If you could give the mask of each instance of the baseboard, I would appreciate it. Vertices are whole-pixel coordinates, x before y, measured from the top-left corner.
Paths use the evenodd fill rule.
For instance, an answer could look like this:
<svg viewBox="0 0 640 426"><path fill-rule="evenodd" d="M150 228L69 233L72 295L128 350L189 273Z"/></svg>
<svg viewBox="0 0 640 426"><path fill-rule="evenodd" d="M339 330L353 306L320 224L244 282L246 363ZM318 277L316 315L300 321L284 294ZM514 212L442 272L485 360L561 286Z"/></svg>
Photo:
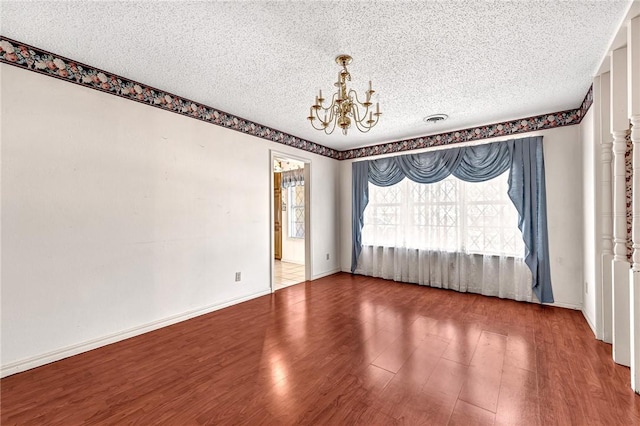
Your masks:
<svg viewBox="0 0 640 426"><path fill-rule="evenodd" d="M341 272L341 267L340 269L339 267L332 270L315 275L312 276L311 280L315 280L321 278L331 275Z"/></svg>
<svg viewBox="0 0 640 426"><path fill-rule="evenodd" d="M568 303L560 302L556 302L552 303L544 303L545 306L552 306L564 308L569 309L578 310L582 311L582 305L577 305Z"/></svg>
<svg viewBox="0 0 640 426"><path fill-rule="evenodd" d="M577 310L581 310L582 312L582 305L577 305L568 303L560 302L555 302L553 303L546 303L543 305L550 306L560 307L563 308ZM346 270L342 269L342 272L349 273L351 273L350 270ZM533 303L539 303L536 298ZM455 291L457 290L453 290L451 291ZM364 276L366 275L361 275ZM472 294L474 293L469 293Z"/></svg>
<svg viewBox="0 0 640 426"><path fill-rule="evenodd" d="M594 336L597 340L597 335L595 326L591 321L590 319L582 309L582 313L586 321L594 334Z"/></svg>
<svg viewBox="0 0 640 426"><path fill-rule="evenodd" d="M164 327L221 309L246 301L270 294L272 290L268 289L260 292L197 309L173 316L155 321L103 337L63 348L40 355L23 360L14 362L0 367L0 377L4 377L34 368L104 346L149 332Z"/></svg>

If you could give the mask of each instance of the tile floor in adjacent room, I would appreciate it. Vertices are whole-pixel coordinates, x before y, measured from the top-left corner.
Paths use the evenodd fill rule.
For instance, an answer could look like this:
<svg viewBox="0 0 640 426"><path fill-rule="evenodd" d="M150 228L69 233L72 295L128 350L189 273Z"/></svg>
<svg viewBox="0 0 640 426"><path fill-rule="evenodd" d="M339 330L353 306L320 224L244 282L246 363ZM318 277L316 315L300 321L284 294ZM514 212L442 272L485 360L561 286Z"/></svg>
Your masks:
<svg viewBox="0 0 640 426"><path fill-rule="evenodd" d="M292 285L300 283L305 281L305 265L297 264L288 262L284 262L279 260L275 260L274 267L274 290L278 290Z"/></svg>

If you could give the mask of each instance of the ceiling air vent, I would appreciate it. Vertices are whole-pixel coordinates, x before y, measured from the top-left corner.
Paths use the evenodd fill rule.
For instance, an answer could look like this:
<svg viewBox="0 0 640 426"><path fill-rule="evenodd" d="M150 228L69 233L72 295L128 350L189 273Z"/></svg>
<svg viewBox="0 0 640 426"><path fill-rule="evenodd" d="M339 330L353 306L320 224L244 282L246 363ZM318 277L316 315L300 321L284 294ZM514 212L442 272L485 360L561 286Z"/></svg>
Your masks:
<svg viewBox="0 0 640 426"><path fill-rule="evenodd" d="M447 119L449 115L443 114L433 114L435 115L431 115L424 118L423 121L428 124L433 124L438 123Z"/></svg>

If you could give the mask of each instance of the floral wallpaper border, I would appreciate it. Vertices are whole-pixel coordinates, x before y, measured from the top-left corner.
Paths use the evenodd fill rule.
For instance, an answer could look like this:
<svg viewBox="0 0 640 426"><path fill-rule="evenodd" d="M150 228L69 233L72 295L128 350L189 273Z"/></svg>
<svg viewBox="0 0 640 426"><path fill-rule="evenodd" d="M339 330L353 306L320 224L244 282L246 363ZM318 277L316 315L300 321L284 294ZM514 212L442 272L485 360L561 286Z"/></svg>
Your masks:
<svg viewBox="0 0 640 426"><path fill-rule="evenodd" d="M420 137L339 152L339 159L344 160L405 151L478 140L539 130L579 124L593 102L593 86L590 87L580 107L576 109L518 119L510 121L428 136Z"/></svg>
<svg viewBox="0 0 640 426"><path fill-rule="evenodd" d="M49 76L131 100L231 129L258 137L332 158L337 158L338 151L313 142L302 139L280 131L196 102L90 66L81 63L5 37L0 35L0 62Z"/></svg>
<svg viewBox="0 0 640 426"><path fill-rule="evenodd" d="M344 160L458 143L571 125L579 124L593 102L592 86L590 87L580 107L576 109L563 111L434 135L420 137L343 151L336 150L251 121L199 103L75 61L0 35L0 62L131 100L238 131L254 136L338 160Z"/></svg>

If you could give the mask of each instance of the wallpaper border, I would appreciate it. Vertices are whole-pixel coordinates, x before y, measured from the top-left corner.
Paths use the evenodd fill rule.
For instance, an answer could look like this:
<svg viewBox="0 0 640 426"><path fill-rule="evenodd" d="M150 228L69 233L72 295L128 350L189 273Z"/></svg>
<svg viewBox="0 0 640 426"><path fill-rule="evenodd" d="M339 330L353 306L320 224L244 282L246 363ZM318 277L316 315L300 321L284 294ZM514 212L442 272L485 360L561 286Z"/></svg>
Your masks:
<svg viewBox="0 0 640 426"><path fill-rule="evenodd" d="M485 139L571 125L579 124L593 102L592 85L589 89L579 108L545 114L432 135L425 136L342 151L337 150L295 136L191 100L79 62L0 35L0 62L137 102L285 145L338 160L346 160Z"/></svg>
<svg viewBox="0 0 640 426"><path fill-rule="evenodd" d="M268 140L332 158L337 158L338 151L327 147L254 122L194 101L82 63L0 35L0 62L76 84L161 109Z"/></svg>
<svg viewBox="0 0 640 426"><path fill-rule="evenodd" d="M393 142L386 143L339 152L340 160L352 159L413 150L486 139L495 137L512 135L547 129L579 124L593 102L593 88L591 84L584 99L579 108L523 118L480 126L433 135L419 137Z"/></svg>

